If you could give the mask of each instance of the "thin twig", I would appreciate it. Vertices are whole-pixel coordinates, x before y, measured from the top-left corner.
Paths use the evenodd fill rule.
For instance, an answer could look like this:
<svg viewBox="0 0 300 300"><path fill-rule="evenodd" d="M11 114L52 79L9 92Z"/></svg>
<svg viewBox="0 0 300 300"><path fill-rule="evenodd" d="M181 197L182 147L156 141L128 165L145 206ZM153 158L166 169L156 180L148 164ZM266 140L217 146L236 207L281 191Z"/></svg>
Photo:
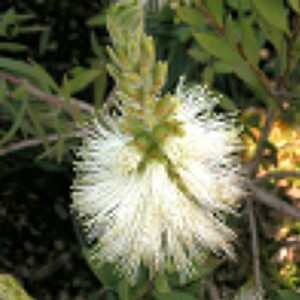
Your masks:
<svg viewBox="0 0 300 300"><path fill-rule="evenodd" d="M4 156L8 154L13 152L22 150L28 148L34 147L43 144L43 140L38 138L32 138L34 139L30 139L14 143L4 148L0 149L0 156ZM51 142L57 140L61 137L57 134L52 134L47 137L47 141Z"/></svg>
<svg viewBox="0 0 300 300"><path fill-rule="evenodd" d="M255 200L261 203L279 211L281 213L294 218L298 220L300 220L300 209L282 201L280 198L273 194L269 191L261 187L254 183L248 182L248 186L253 193L255 197L254 200Z"/></svg>
<svg viewBox="0 0 300 300"><path fill-rule="evenodd" d="M263 294L262 282L261 284L260 260L260 256L259 243L257 229L257 223L254 212L255 210L253 203L253 201L249 200L251 201L247 201L247 206L248 210L249 220L251 235L252 246L253 264L253 270L255 277L255 288L257 293L261 298Z"/></svg>
<svg viewBox="0 0 300 300"><path fill-rule="evenodd" d="M287 37L287 51L286 58L287 58L286 62L286 66L284 70L283 69L283 74L278 78L280 79L282 84L285 85L288 83L286 81L291 70L292 64L291 65L292 62L294 46L296 42L300 32L300 18L298 14L291 23L293 26L294 27L291 33L292 34Z"/></svg>
<svg viewBox="0 0 300 300"><path fill-rule="evenodd" d="M87 103L81 100L72 98L69 104L61 97L56 96L47 94L28 82L28 80L16 77L16 76L4 72L0 72L0 79L4 80L10 83L18 86L22 86L28 93L34 96L40 100L45 102L55 107L63 109L73 117L79 111L90 113L94 113L94 108Z"/></svg>
<svg viewBox="0 0 300 300"><path fill-rule="evenodd" d="M252 199L247 199L247 205L249 217L249 223L251 235L252 245L253 264L255 279L256 290L260 298L263 299L263 289L261 281L260 267L259 246L259 242L257 230L257 221L254 213L255 209ZM249 174L251 179L255 177L259 167L261 159L262 159L265 147L265 142L268 140L275 117L275 112L273 109L269 109L266 118L265 126L262 130L260 138L257 144L256 151L253 158L249 164L248 167Z"/></svg>
<svg viewBox="0 0 300 300"><path fill-rule="evenodd" d="M300 171L294 170L287 171L285 170L281 170L277 171L271 171L267 173L260 177L258 177L259 180L274 179L276 180L288 178L300 178Z"/></svg>
<svg viewBox="0 0 300 300"><path fill-rule="evenodd" d="M264 128L262 129L260 138L257 144L255 153L252 159L248 165L247 167L249 174L251 178L255 177L256 174L258 170L260 162L263 156L265 147L265 144L269 137L276 114L274 110L273 109L269 109L266 116L266 120Z"/></svg>
<svg viewBox="0 0 300 300"><path fill-rule="evenodd" d="M221 300L221 298L219 292L217 288L212 280L210 280L207 284L209 293L210 295L210 299L213 300Z"/></svg>
<svg viewBox="0 0 300 300"><path fill-rule="evenodd" d="M205 17L209 25L215 29L218 33L219 35L224 36L225 32L225 29L223 25L218 23L214 16L210 13L206 6L203 2L202 0L197 0L196 3L201 11L202 13Z"/></svg>
<svg viewBox="0 0 300 300"><path fill-rule="evenodd" d="M251 235L252 245L253 265L253 269L255 277L255 281L256 289L260 298L263 299L263 289L261 281L259 249L259 242L257 230L257 221L254 213L255 211L255 207L252 199L248 199L247 204L248 211L249 217L249 223ZM265 146L265 142L267 141L270 134L275 117L275 112L271 107L267 113L266 118L265 125L262 130L260 138L257 144L256 151L253 158L248 166L248 169L251 180L256 176L260 163L264 153Z"/></svg>
<svg viewBox="0 0 300 300"><path fill-rule="evenodd" d="M20 151L29 148L35 147L43 144L45 140L38 138L31 138L33 139L29 139L22 141L13 143L8 146L4 148L0 149L0 157L9 154L13 152ZM69 133L71 134L66 134L62 136L58 134L49 134L45 139L49 142L54 142L58 140L63 137L64 138L71 138L80 137L84 134L84 130L82 130L75 133L75 132Z"/></svg>

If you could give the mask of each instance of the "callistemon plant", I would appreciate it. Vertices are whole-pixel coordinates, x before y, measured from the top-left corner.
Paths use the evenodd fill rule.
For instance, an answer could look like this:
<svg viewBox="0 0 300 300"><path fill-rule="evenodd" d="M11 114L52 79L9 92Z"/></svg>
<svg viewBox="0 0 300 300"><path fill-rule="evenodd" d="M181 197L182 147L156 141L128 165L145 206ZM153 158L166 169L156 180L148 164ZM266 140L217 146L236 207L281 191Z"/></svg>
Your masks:
<svg viewBox="0 0 300 300"><path fill-rule="evenodd" d="M107 50L113 62L107 68L117 84L113 96L118 115L106 115L106 125L96 119L88 125L87 134L77 154L78 159L75 164L76 176L73 187L73 208L90 243L91 259L98 263L111 263L134 284L141 268L146 266L151 277L172 270L186 277L190 276L197 270L196 265L206 251L233 256L232 242L235 238L235 234L225 223L225 214L234 212L239 198L243 192L241 188L242 177L237 153L240 149L239 130L234 129L234 118L213 113L219 99L203 86L188 86L181 80L175 93L162 95L161 90L167 77L167 64L156 60L154 40L143 32L143 21L142 8L134 1L123 1L114 5L108 14L107 25L112 38L113 46Z"/></svg>

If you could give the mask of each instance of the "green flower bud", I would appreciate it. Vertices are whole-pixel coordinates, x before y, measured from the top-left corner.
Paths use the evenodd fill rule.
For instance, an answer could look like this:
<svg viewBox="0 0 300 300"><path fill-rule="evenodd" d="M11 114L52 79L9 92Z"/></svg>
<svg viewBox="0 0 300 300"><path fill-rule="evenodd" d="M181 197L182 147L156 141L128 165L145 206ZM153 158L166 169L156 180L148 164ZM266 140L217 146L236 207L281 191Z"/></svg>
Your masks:
<svg viewBox="0 0 300 300"><path fill-rule="evenodd" d="M155 111L155 115L159 118L165 118L170 116L174 114L178 108L180 104L180 102L177 97L169 94L167 94L167 95L160 99L156 104Z"/></svg>
<svg viewBox="0 0 300 300"><path fill-rule="evenodd" d="M168 67L167 63L165 63L160 61L158 62L157 62L154 68L153 83L153 93L155 94L159 93L160 90L164 85L167 79Z"/></svg>
<svg viewBox="0 0 300 300"><path fill-rule="evenodd" d="M141 119L137 117L131 116L129 116L123 121L122 126L123 130L124 130L134 136L140 135L142 133L146 131L146 127L144 121Z"/></svg>
<svg viewBox="0 0 300 300"><path fill-rule="evenodd" d="M146 68L149 70L152 69L153 66L155 62L155 52L154 41L152 37L150 36L143 35L141 42L141 56L142 54L141 60L141 64Z"/></svg>

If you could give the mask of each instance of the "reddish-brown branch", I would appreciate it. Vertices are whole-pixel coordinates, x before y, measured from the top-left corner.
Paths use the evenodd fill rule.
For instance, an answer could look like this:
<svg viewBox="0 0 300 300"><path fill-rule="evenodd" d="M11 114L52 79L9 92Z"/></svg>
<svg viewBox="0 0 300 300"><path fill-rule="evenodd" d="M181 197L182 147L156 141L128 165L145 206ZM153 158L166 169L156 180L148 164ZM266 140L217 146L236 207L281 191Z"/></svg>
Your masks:
<svg viewBox="0 0 300 300"><path fill-rule="evenodd" d="M212 280L207 284L210 297L211 300L221 300L220 294L218 289Z"/></svg>
<svg viewBox="0 0 300 300"><path fill-rule="evenodd" d="M30 139L14 143L4 148L0 149L0 156L3 156L13 152L22 150L28 148L34 147L43 144L43 140L38 138L33 138L35 139ZM52 134L47 137L47 141L52 142L53 142L59 139L59 135L57 134Z"/></svg>
<svg viewBox="0 0 300 300"><path fill-rule="evenodd" d="M212 15L211 14L205 5L202 0L199 0L195 2L199 8L206 19L209 25L215 29L218 33L219 34L222 36L225 34L225 27L218 23L214 16Z"/></svg>
<svg viewBox="0 0 300 300"><path fill-rule="evenodd" d="M294 170L287 171L285 170L280 170L276 171L271 171L258 178L259 179L263 180L268 179L274 179L276 180L288 178L300 178L300 171Z"/></svg>
<svg viewBox="0 0 300 300"><path fill-rule="evenodd" d="M269 191L261 187L254 183L248 182L248 186L253 193L255 197L254 200L255 200L269 207L277 210L281 213L287 216L300 220L300 209L289 204L281 200L280 198L273 194Z"/></svg>
<svg viewBox="0 0 300 300"><path fill-rule="evenodd" d="M253 271L255 276L255 282L256 290L258 295L262 295L263 294L263 290L261 282L260 261L260 256L259 243L257 229L257 222L255 216L255 212L254 214L255 209L252 201L248 199L247 204L249 219L250 228L252 245L253 267Z"/></svg>
<svg viewBox="0 0 300 300"><path fill-rule="evenodd" d="M253 264L255 279L256 289L259 295L263 295L263 288L261 282L260 266L259 247L259 243L257 229L257 221L254 214L255 208L252 199L248 199L247 203L248 209L249 221L252 240L252 246ZM268 139L275 117L275 112L271 107L267 113L265 125L263 129L259 140L257 146L255 154L248 167L249 174L251 179L255 177L258 170L261 159L262 159L265 146L265 143ZM260 192L258 194L256 191L255 195L257 199L261 199L261 197L265 195Z"/></svg>
<svg viewBox="0 0 300 300"><path fill-rule="evenodd" d="M26 79L19 78L13 75L4 72L0 72L0 79L4 80L14 85L19 86L23 86L26 91L33 96L40 100L45 102L54 107L59 108L65 111L73 117L80 111L90 113L95 112L92 106L80 100L72 98L70 103L68 103L61 97L56 96L47 94L28 82Z"/></svg>
<svg viewBox="0 0 300 300"><path fill-rule="evenodd" d="M267 92L270 95L276 98L274 92L273 94L273 90L272 85L270 80L263 71L262 71L250 61L246 55L244 50L241 44L237 43L235 46L235 49L237 53L245 62L251 69L256 75ZM218 22L215 18L210 12L205 5L202 0L199 0L195 2L199 8L206 19L208 24L213 28L214 28L219 35L223 37L226 33L226 31L223 25L218 23Z"/></svg>
<svg viewBox="0 0 300 300"><path fill-rule="evenodd" d="M44 142L44 140L39 138L31 138L33 139L29 139L13 143L1 149L0 147L0 157L9 154L13 152L20 151L25 149L34 147L42 145ZM49 134L45 139L49 142L54 142L58 140L63 137L63 138L67 139L72 138L82 137L83 136L85 131L81 130L79 131L75 133L75 132L61 136L58 134Z"/></svg>

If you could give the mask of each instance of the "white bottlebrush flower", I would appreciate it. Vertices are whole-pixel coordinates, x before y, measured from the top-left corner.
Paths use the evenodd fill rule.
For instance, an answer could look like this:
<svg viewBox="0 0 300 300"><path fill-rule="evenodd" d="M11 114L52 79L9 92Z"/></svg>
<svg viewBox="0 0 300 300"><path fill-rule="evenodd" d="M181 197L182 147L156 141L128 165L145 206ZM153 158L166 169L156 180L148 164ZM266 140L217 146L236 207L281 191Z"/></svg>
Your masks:
<svg viewBox="0 0 300 300"><path fill-rule="evenodd" d="M231 244L235 237L233 231L225 225L223 213L234 211L235 202L242 194L239 164L236 154L240 149L238 135L233 126L233 122L212 114L212 110L218 100L201 87L187 89L180 85L176 95L181 103L174 117L181 123L183 134L166 138L160 148L164 159L148 159L144 165L146 155L134 142L134 138L116 129L109 131L97 122L84 141L78 154L79 159L76 163L77 176L73 186L73 207L89 238L93 241L92 258L103 263L107 262L115 264L122 273L126 275L134 282L142 265L147 267L152 275L158 272L164 272L170 264L174 266L177 272L186 277L194 273L195 261L203 250L233 255Z"/></svg>
<svg viewBox="0 0 300 300"><path fill-rule="evenodd" d="M182 104L177 113L177 119L181 120L183 125L184 135L179 137L173 137L167 140L164 146L164 150L167 155L175 165L182 179L199 202L200 204L213 209L219 208L230 211L233 208L227 203L233 203L240 198L242 193L241 184L242 176L240 168L240 161L238 155L242 147L239 135L239 131L235 126L233 117L229 118L225 116L213 114L213 109L219 101L219 97L215 96L204 86L199 85L192 88L186 88L181 81L177 89L177 97L181 100Z"/></svg>

